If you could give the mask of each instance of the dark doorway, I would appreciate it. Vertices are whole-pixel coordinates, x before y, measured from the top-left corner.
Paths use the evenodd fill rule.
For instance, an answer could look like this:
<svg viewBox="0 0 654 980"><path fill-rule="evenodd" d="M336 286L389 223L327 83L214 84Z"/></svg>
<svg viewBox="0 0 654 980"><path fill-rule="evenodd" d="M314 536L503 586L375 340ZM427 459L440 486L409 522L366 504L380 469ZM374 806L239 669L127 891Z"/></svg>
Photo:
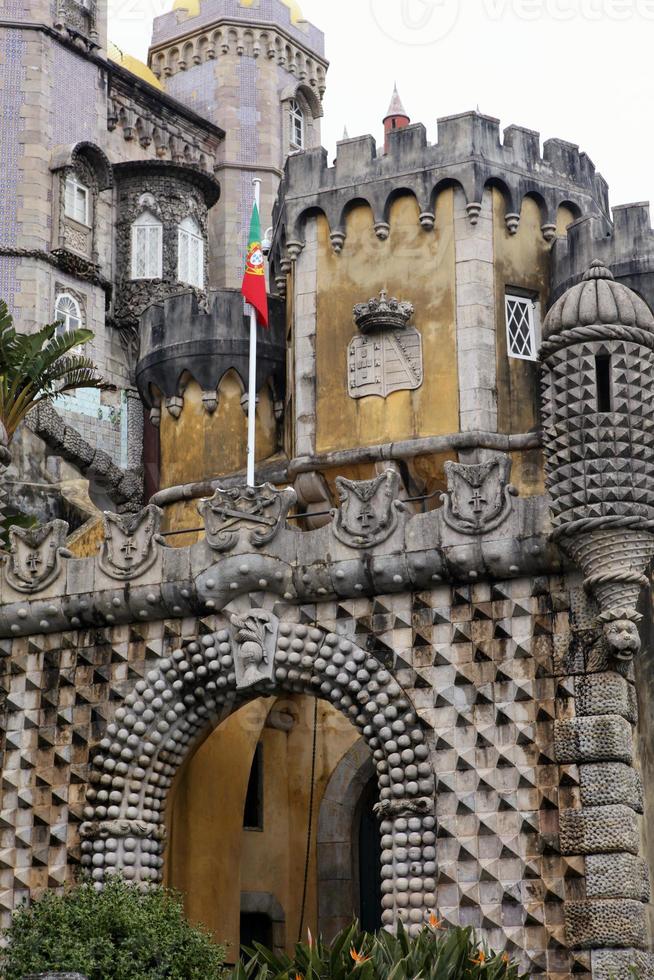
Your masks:
<svg viewBox="0 0 654 980"><path fill-rule="evenodd" d="M360 920L363 930L370 932L375 932L381 929L381 839L379 820L374 812L374 807L379 801L377 778L373 778L365 788L361 797L358 846L359 862L359 872Z"/></svg>
<svg viewBox="0 0 654 980"><path fill-rule="evenodd" d="M242 912L240 916L240 941L241 947L253 948L255 941L271 950L273 943L273 932L272 921L269 916L263 913L254 913Z"/></svg>

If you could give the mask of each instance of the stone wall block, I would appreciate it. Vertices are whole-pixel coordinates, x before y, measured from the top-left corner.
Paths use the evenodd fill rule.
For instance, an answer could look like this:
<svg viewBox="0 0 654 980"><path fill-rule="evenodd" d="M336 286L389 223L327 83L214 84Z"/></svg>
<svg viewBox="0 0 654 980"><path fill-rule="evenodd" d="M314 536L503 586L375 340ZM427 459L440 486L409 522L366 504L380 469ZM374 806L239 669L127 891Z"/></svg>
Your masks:
<svg viewBox="0 0 654 980"><path fill-rule="evenodd" d="M580 717L569 720L555 721L555 750L557 761L561 763L613 761L631 762L633 757L632 730L631 725L624 718L614 715Z"/></svg>
<svg viewBox="0 0 654 980"><path fill-rule="evenodd" d="M601 947L615 947L619 948L632 947L638 949L647 948L646 908L641 902L625 899L566 903L564 912L567 940L573 948L590 949Z"/></svg>
<svg viewBox="0 0 654 980"><path fill-rule="evenodd" d="M644 859L629 853L588 855L586 862L586 889L588 898L629 898L648 903L650 896L650 885L647 864Z"/></svg>
<svg viewBox="0 0 654 980"><path fill-rule="evenodd" d="M641 779L637 770L621 763L605 763L596 765L583 765L579 767L582 806L587 807L621 804L627 805L639 813L643 813L643 800Z"/></svg>
<svg viewBox="0 0 654 980"><path fill-rule="evenodd" d="M625 851L638 855L640 838L637 816L631 808L621 805L608 806L564 811L560 815L560 845L562 854L598 854Z"/></svg>

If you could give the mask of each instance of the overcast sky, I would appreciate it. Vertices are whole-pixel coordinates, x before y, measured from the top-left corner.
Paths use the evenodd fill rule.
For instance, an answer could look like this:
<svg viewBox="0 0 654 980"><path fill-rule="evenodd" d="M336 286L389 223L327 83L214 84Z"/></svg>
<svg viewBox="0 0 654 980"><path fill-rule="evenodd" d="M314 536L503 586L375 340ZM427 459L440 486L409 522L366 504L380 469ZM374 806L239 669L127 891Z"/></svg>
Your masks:
<svg viewBox="0 0 654 980"><path fill-rule="evenodd" d="M411 120L425 123L430 141L437 140L437 117L477 108L500 119L503 127L514 123L540 131L542 140L555 136L581 145L610 184L612 205L654 199L654 0L301 0L304 16L325 31L330 67L323 125L323 142L332 155L346 125L350 136L372 133L381 140L381 120L387 109L395 79ZM124 50L145 60L153 17L171 8L172 0L110 0L110 38Z"/></svg>

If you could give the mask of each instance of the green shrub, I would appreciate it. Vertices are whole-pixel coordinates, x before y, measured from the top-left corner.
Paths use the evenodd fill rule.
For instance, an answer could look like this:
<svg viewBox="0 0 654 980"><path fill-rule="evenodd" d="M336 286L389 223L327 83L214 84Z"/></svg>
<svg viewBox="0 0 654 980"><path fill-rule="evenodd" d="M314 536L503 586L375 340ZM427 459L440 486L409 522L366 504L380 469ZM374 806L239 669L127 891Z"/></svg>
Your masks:
<svg viewBox="0 0 654 980"><path fill-rule="evenodd" d="M92 980L208 980L223 977L224 951L201 929L193 927L185 920L179 895L158 887L144 895L117 875L111 878L101 893L87 880L59 895L49 892L29 907L20 908L15 912L11 926L5 932L6 948L0 952L0 975L5 980L22 980L26 975L48 971L77 972Z"/></svg>
<svg viewBox="0 0 654 980"><path fill-rule="evenodd" d="M377 935L361 933L357 922L345 929L329 947L319 940L297 945L294 957L274 954L261 946L245 951L245 961L236 967L230 980L416 980L474 980L474 978L516 980L521 977L517 966L511 962L507 954L494 954L478 943L471 928L442 929L436 920L416 939L411 939L401 925L396 936L383 931Z"/></svg>

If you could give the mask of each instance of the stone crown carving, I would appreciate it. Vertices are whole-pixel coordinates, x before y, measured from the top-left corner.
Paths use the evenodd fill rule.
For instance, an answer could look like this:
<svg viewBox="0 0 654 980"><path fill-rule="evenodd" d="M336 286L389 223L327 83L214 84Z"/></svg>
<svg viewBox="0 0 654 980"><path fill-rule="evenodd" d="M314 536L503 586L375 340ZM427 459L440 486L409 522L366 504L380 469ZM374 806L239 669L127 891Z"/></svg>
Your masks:
<svg viewBox="0 0 654 980"><path fill-rule="evenodd" d="M247 530L250 546L261 547L273 539L284 524L290 509L297 501L295 491L289 487L279 491L269 483L258 487L242 486L225 490L218 488L213 498L202 501L197 507L205 523L207 544L214 550L222 552L231 550L237 543L241 532Z"/></svg>
<svg viewBox="0 0 654 980"><path fill-rule="evenodd" d="M366 303L357 304L354 308L354 319L358 328L364 333L378 331L403 329L407 326L414 313L414 307L410 302L389 298L386 291L382 289L379 299L373 298Z"/></svg>

